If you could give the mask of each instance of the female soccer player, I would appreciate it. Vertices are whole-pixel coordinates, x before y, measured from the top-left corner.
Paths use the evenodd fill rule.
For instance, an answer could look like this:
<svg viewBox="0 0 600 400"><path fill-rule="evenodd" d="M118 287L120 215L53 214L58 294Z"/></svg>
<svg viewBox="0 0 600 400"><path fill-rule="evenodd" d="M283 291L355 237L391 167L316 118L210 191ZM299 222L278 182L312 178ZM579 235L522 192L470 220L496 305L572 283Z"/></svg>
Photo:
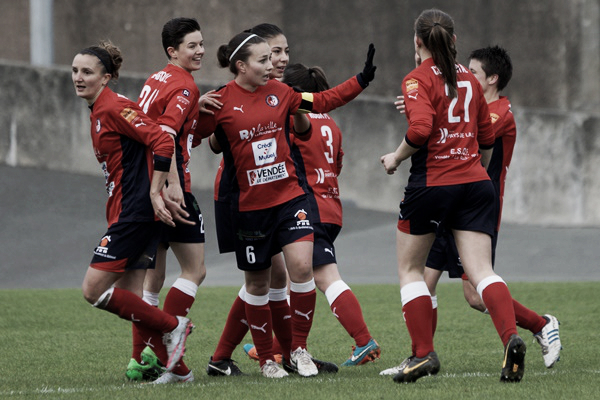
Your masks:
<svg viewBox="0 0 600 400"><path fill-rule="evenodd" d="M235 36L228 44L220 46L218 56L221 67L228 67L236 78L218 91L223 106L212 115L201 113L197 135L204 136L215 132L210 138L212 147L220 149L224 152L224 172L230 181L226 183L231 189L232 214L234 224L236 257L239 268L245 271L246 285L246 317L260 358L264 376L281 377L286 375L273 360L271 313L268 303L271 257L282 250L290 278L290 301L293 338L290 361L302 376L316 375L318 371L306 349L306 338L310 330L316 297L312 268L313 228L310 221L310 209L292 158L288 142L289 128L289 116L299 111L328 111L347 103L360 93L374 77L375 67L371 64L375 49L371 45L364 71L335 88L320 94L299 93L268 76L273 68L270 58L271 49L266 41L255 34L245 32Z"/></svg>
<svg viewBox="0 0 600 400"><path fill-rule="evenodd" d="M167 225L174 226L172 215L165 206L160 194L167 178L169 167L174 149L173 138L152 121L137 105L126 98L115 93L106 85L113 79L117 79L122 61L120 50L109 42L104 42L99 45L86 48L75 56L72 65L72 78L77 96L86 100L91 111L91 136L95 154L105 176L108 196L106 211L108 230L96 248L82 285L83 297L95 307L106 310L132 322L143 330L152 330L164 333L162 338L166 346L166 357L161 360L170 372L183 354L186 339L193 326L188 318L171 315L147 304L141 299L143 278L146 269L153 266L160 229L156 216Z"/></svg>
<svg viewBox="0 0 600 400"><path fill-rule="evenodd" d="M485 169L489 163L494 142L494 134L489 116L489 112L480 84L466 68L456 62L454 23L449 15L437 9L422 11L415 23L415 51L422 63L404 78L402 87L409 127L404 140L395 152L382 156L381 161L388 174L393 174L401 162L411 157L411 173L400 208L397 235L397 258L404 318L412 341L413 353L400 367L393 379L397 382L413 382L425 375L436 374L441 366L433 345L432 321L433 317L431 297L423 277L424 266L437 230L441 228L452 230L465 270L487 306L505 349L501 377L502 381L520 381L524 371L525 344L517 333L511 295L505 283L492 269L491 244L495 223L489 214L493 213L495 192Z"/></svg>
<svg viewBox="0 0 600 400"><path fill-rule="evenodd" d="M341 131L333 119L326 113L312 113L304 115L309 121L313 133L308 140L296 140L296 136L291 136L292 149L302 173L307 179L309 200L313 217L314 234L313 269L316 287L326 296L333 313L355 342L352 355L341 365L346 366L361 365L379 358L381 351L379 345L371 336L364 320L360 304L348 285L341 278L337 265L334 243L342 227L342 208L337 177L341 171L343 154ZM315 93L330 89L324 71L319 67L308 68L301 64L291 64L285 70L282 82L303 91ZM243 348L251 358L258 359L255 347L248 343ZM276 342L272 353L276 354ZM301 117L295 114L294 119Z"/></svg>
<svg viewBox="0 0 600 400"><path fill-rule="evenodd" d="M147 271L144 283L144 300L154 306L159 306L159 294L165 279L167 249L171 247L181 267L181 273L170 289L166 297L163 310L172 315L186 316L194 302L198 288L205 277L206 271L204 263L204 227L201 210L191 190L191 180L189 167L192 135L197 123L200 93L192 75L201 68L204 51L204 41L198 21L191 18L175 18L170 20L163 26L162 35L163 48L168 60L167 66L160 71L153 73L145 83L138 100L139 105L162 129L175 137L175 153L172 161L168 179L168 186L163 191L163 196L172 213L180 217L175 227L165 227L158 248L156 260L156 268ZM194 380L193 374L182 360L172 372L166 373L153 383L189 382ZM134 372L146 367L139 364L141 353L146 345L136 333L134 328L133 362L128 366L128 376L140 376ZM177 209L185 211L179 215Z"/></svg>
<svg viewBox="0 0 600 400"><path fill-rule="evenodd" d="M290 310L287 298L287 274L282 255L279 253L271 257L271 280L269 292L269 306L271 310L277 346L282 345L274 353L276 362L281 363L281 354L289 354L291 350L291 331ZM238 296L232 305L224 329L214 353L209 362L207 370L209 375L222 375L224 371L232 371L231 374L240 374L239 368L231 360L232 352L241 342L248 330L248 326L242 322L246 320L245 311L245 284L240 290ZM218 244L221 253L233 252L234 248L231 215L230 187L226 183L230 180L223 176L224 164L222 159L215 181L215 214ZM273 67L269 75L271 79L282 80L283 72L289 61L289 47L283 31L277 25L266 23L262 23L246 31L255 34L266 40L271 49L271 61ZM222 105L217 99L221 95L214 93L210 105L219 109ZM308 120L304 119L298 124L297 129L304 131L310 128ZM210 108L202 107L201 112L213 113Z"/></svg>
<svg viewBox="0 0 600 400"><path fill-rule="evenodd" d="M342 228L342 207L339 192L338 176L341 172L343 155L341 131L333 119L326 113L311 113L307 115L311 125L312 133L308 140L297 140L292 136L292 150L297 157L300 167L307 178L314 230L313 269L316 286L325 294L333 313L355 342L352 356L341 365L348 366L361 365L379 358L381 351L377 342L372 338L365 322L359 302L350 288L342 279L339 273L335 252L334 242ZM330 89L324 71L319 67L308 68L301 64L294 64L287 67L282 82L307 92L317 93Z"/></svg>
<svg viewBox="0 0 600 400"><path fill-rule="evenodd" d="M469 69L481 84L488 106L495 133L495 141L493 154L487 170L495 189L496 197L496 206L492 218L496 222L494 234L492 238L492 265L495 260L495 251L499 234L503 203L506 174L509 168L517 135L516 126L509 99L500 95L512 77L512 62L506 50L498 46L477 49L471 52L470 57ZM464 296L473 309L487 313L487 309L469 278L463 273L455 242L451 233L437 238L429 254L425 270L425 280L434 300L437 304L436 287L443 271L448 270L450 277L462 277ZM529 330L541 346L543 359L547 368L551 368L559 359L561 347L558 319L548 314L542 316L513 299L513 303L517 326ZM434 305L434 321L436 314Z"/></svg>

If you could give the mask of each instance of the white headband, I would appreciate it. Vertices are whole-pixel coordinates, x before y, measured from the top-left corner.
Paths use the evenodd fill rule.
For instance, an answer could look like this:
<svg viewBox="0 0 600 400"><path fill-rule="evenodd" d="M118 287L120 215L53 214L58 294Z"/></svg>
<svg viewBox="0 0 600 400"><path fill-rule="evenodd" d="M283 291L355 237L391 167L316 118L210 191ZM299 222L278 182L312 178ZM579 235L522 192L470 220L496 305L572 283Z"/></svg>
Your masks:
<svg viewBox="0 0 600 400"><path fill-rule="evenodd" d="M256 34L252 34L249 36L239 44L235 50L234 50L229 58L230 63L231 61L234 56L246 42L252 38L257 36Z"/></svg>

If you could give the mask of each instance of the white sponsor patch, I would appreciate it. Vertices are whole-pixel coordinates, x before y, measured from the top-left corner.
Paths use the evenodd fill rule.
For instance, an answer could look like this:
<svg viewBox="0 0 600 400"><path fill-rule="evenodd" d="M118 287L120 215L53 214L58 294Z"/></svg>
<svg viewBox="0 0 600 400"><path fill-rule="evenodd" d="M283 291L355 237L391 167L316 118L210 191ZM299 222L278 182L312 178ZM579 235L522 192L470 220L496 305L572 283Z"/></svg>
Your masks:
<svg viewBox="0 0 600 400"><path fill-rule="evenodd" d="M258 141L252 143L253 152L256 166L259 166L272 163L276 161L277 157L277 143L275 138Z"/></svg>
<svg viewBox="0 0 600 400"><path fill-rule="evenodd" d="M289 176L284 161L270 166L247 171L247 174L249 185L252 186L263 184L287 178Z"/></svg>

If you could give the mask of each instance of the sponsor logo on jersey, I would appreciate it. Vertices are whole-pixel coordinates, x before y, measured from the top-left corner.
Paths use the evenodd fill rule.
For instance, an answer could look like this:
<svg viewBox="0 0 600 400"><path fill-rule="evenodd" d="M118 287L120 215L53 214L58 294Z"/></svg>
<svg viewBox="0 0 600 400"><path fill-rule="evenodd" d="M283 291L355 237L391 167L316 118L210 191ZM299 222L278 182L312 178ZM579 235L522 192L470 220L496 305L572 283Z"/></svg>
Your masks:
<svg viewBox="0 0 600 400"><path fill-rule="evenodd" d="M257 137L265 135L275 135L278 131L282 131L282 128L278 126L277 122L271 121L265 125L260 124L256 127L249 129L244 129L239 131L241 141L242 140L251 141L255 136Z"/></svg>
<svg viewBox="0 0 600 400"><path fill-rule="evenodd" d="M265 100L267 105L268 105L271 107L275 107L279 104L279 100L277 96L273 94L269 95L268 95Z"/></svg>
<svg viewBox="0 0 600 400"><path fill-rule="evenodd" d="M322 168L317 168L319 169L315 169L316 175L317 173L317 178L315 184L320 184L324 183L325 177L325 176L324 172Z"/></svg>
<svg viewBox="0 0 600 400"><path fill-rule="evenodd" d="M132 108L124 108L120 113L121 116L130 123L135 120L138 115L136 111L131 109Z"/></svg>
<svg viewBox="0 0 600 400"><path fill-rule="evenodd" d="M253 152L256 166L259 166L272 163L276 161L277 157L277 144L276 139L272 138L255 142L252 143Z"/></svg>
<svg viewBox="0 0 600 400"><path fill-rule="evenodd" d="M490 113L491 120L492 124L496 123L496 121L501 117L498 114L494 113Z"/></svg>
<svg viewBox="0 0 600 400"><path fill-rule="evenodd" d="M409 92L418 90L418 81L415 79L409 79L411 80L407 80L405 84L406 88L406 92L409 93Z"/></svg>
<svg viewBox="0 0 600 400"><path fill-rule="evenodd" d="M407 98L410 99L417 100L418 92L419 85L417 80L415 79L410 79L405 82L405 86L407 95Z"/></svg>
<svg viewBox="0 0 600 400"><path fill-rule="evenodd" d="M248 170L247 173L248 181L250 186L265 184L275 181L285 179L289 177L289 175L284 162L274 164L267 167L257 168L258 169Z"/></svg>
<svg viewBox="0 0 600 400"><path fill-rule="evenodd" d="M241 140L245 140L249 141L253 138L255 130L255 128L250 129L252 130L243 130L239 131Z"/></svg>
<svg viewBox="0 0 600 400"><path fill-rule="evenodd" d="M100 164L102 172L105 178L105 184L107 193L109 197L111 197L115 186L114 181L109 181L110 177L110 173L108 170L106 161L104 161Z"/></svg>
<svg viewBox="0 0 600 400"><path fill-rule="evenodd" d="M325 119L330 120L331 118L328 114L320 113L314 114L316 113L310 113L308 114L311 119Z"/></svg>
<svg viewBox="0 0 600 400"><path fill-rule="evenodd" d="M448 129L446 128L441 128L439 129L441 136L441 138L436 142L439 143L446 143L448 136Z"/></svg>

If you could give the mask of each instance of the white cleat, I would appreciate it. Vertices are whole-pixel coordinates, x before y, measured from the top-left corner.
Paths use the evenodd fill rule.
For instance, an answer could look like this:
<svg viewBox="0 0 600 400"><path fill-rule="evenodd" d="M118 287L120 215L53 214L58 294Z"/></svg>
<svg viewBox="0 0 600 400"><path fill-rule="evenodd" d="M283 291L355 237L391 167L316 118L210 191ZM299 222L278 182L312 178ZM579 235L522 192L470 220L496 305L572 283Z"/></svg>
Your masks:
<svg viewBox="0 0 600 400"><path fill-rule="evenodd" d="M415 356L411 356L402 361L403 362L399 365L391 368L389 368L380 372L379 375L384 376L391 375L395 375L404 370L404 369L410 362Z"/></svg>
<svg viewBox="0 0 600 400"><path fill-rule="evenodd" d="M194 326L189 319L185 317L177 316L178 324L174 330L163 334L163 342L166 347L168 356L168 361L166 367L166 372L170 372L180 360L185 351L185 343L188 336L193 330Z"/></svg>
<svg viewBox="0 0 600 400"><path fill-rule="evenodd" d="M559 321L552 315L547 314L543 317L548 321L540 332L534 335L534 339L540 344L545 365L548 368L552 368L556 362L560 359L560 352L562 348L559 333Z"/></svg>
<svg viewBox="0 0 600 400"><path fill-rule="evenodd" d="M270 378L280 378L287 377L288 373L278 364L272 360L267 360L265 364L261 368L263 376Z"/></svg>
<svg viewBox="0 0 600 400"><path fill-rule="evenodd" d="M305 377L314 376L318 374L318 369L312 360L312 356L308 352L307 350L299 347L291 353L291 362L293 367L297 370L298 374Z"/></svg>
<svg viewBox="0 0 600 400"><path fill-rule="evenodd" d="M179 383L194 382L194 376L191 370L187 375L181 376L183 375L178 375L171 372L166 372L162 374L159 378L152 382L152 384L170 384Z"/></svg>

